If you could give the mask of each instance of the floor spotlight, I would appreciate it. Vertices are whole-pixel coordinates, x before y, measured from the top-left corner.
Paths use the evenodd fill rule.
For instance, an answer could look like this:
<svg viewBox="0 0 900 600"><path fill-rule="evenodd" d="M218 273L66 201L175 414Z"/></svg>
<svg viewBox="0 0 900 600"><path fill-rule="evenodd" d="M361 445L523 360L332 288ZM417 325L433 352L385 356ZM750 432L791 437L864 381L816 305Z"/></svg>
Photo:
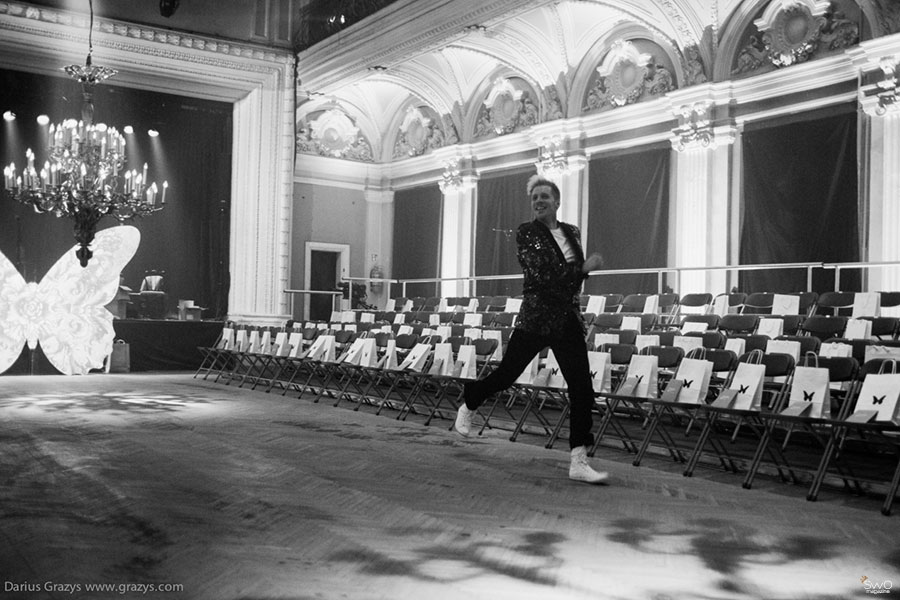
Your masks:
<svg viewBox="0 0 900 600"><path fill-rule="evenodd" d="M48 125L50 121L49 116L45 114L40 114L36 119L37 123L42 126Z"/></svg>
<svg viewBox="0 0 900 600"><path fill-rule="evenodd" d="M123 132L128 135L133 134L134 131L132 126L131 125L127 125L123 128Z"/></svg>
<svg viewBox="0 0 900 600"><path fill-rule="evenodd" d="M14 121L16 117L16 115L11 111L5 111L3 114L3 119L8 122Z"/></svg>
<svg viewBox="0 0 900 600"><path fill-rule="evenodd" d="M149 130L148 131L148 135L151 137L157 137L159 136L159 132L157 130L151 129Z"/></svg>

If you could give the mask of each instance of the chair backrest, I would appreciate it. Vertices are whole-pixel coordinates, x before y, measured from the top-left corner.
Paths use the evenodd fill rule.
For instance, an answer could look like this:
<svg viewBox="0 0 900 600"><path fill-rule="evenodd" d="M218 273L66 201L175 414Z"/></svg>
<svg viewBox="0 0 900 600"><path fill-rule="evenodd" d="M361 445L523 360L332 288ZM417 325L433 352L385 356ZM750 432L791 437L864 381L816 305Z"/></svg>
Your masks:
<svg viewBox="0 0 900 600"><path fill-rule="evenodd" d="M818 300L819 296L818 292L813 292L799 292L795 294L800 297L799 308L799 315L808 315L815 306Z"/></svg>
<svg viewBox="0 0 900 600"><path fill-rule="evenodd" d="M512 327L516 316L516 313L497 312L493 313L493 317L491 321L490 326L495 328L500 327Z"/></svg>
<svg viewBox="0 0 900 600"><path fill-rule="evenodd" d="M881 317L876 317L864 316L858 318L870 321L872 324L871 336L881 339L885 337L896 339L900 328L900 318L887 316Z"/></svg>
<svg viewBox="0 0 900 600"><path fill-rule="evenodd" d="M712 331L696 332L689 332L684 336L689 337L701 337L703 348L713 349L724 348L726 341L726 336L721 331L710 330Z"/></svg>
<svg viewBox="0 0 900 600"><path fill-rule="evenodd" d="M765 377L787 377L792 374L795 366L795 362L792 355L780 353L772 353L768 354L763 354L761 362L766 366ZM740 362L750 362L753 352L746 352L737 360Z"/></svg>
<svg viewBox="0 0 900 600"><path fill-rule="evenodd" d="M629 294L623 299L619 308L619 312L632 313L642 313L646 303L646 300L651 294Z"/></svg>
<svg viewBox="0 0 900 600"><path fill-rule="evenodd" d="M608 329L602 333L618 335L620 344L635 344L637 336L640 333L635 330L627 329Z"/></svg>
<svg viewBox="0 0 900 600"><path fill-rule="evenodd" d="M617 329L621 328L623 317L622 313L614 313L604 312L595 316L591 324L596 330L603 332L609 329Z"/></svg>
<svg viewBox="0 0 900 600"><path fill-rule="evenodd" d="M827 368L829 372L829 380L833 383L842 383L856 380L859 375L859 363L854 357L825 357L811 356L804 353L802 355L800 366Z"/></svg>
<svg viewBox="0 0 900 600"><path fill-rule="evenodd" d="M748 353L754 350L760 350L765 352L766 346L770 338L767 336L762 334L744 333L739 333L728 337L744 339L745 345L744 350Z"/></svg>
<svg viewBox="0 0 900 600"><path fill-rule="evenodd" d="M738 361L738 357L732 350L722 349L707 349L705 355L705 359L713 363L712 369L714 373L735 371Z"/></svg>
<svg viewBox="0 0 900 600"><path fill-rule="evenodd" d="M676 369L685 355L684 348L673 346L653 346L645 346L641 351L641 354L648 354L658 356L658 367L666 369Z"/></svg>
<svg viewBox="0 0 900 600"><path fill-rule="evenodd" d="M818 337L806 335L801 335L785 334L775 338L776 340L795 341L800 343L800 357L806 356L807 351L818 355L821 345L821 341Z"/></svg>
<svg viewBox="0 0 900 600"><path fill-rule="evenodd" d="M612 293L608 294L599 294L605 298L605 312L617 312L624 298L622 294Z"/></svg>
<svg viewBox="0 0 900 600"><path fill-rule="evenodd" d="M717 329L720 319L719 315L711 314L686 314L681 321L681 325L683 328L684 323L704 323L707 325L707 329L713 330Z"/></svg>
<svg viewBox="0 0 900 600"><path fill-rule="evenodd" d="M846 328L847 321L847 317L839 316L828 316L815 314L805 318L801 325L798 332L802 335L812 335L817 337L821 340L826 340L833 337L840 337Z"/></svg>
<svg viewBox="0 0 900 600"><path fill-rule="evenodd" d="M782 315L775 317L769 317L772 318L780 318L783 322L783 335L796 335L799 331L801 325L807 314L803 311L801 314L793 315Z"/></svg>
<svg viewBox="0 0 900 600"><path fill-rule="evenodd" d="M771 314L775 294L767 292L755 292L747 295L744 301L740 312L744 314Z"/></svg>
<svg viewBox="0 0 900 600"><path fill-rule="evenodd" d="M616 344L612 343L601 344L600 351L610 353L610 364L624 365L629 363L633 355L637 353L637 349L635 345L631 344L624 344L620 343Z"/></svg>
<svg viewBox="0 0 900 600"><path fill-rule="evenodd" d="M818 315L829 315L833 316L844 315L848 315L851 313L855 298L855 292L830 291L821 293L816 303L815 309L813 314Z"/></svg>
<svg viewBox="0 0 900 600"><path fill-rule="evenodd" d="M679 310L682 314L689 313L704 313L710 310L712 301L712 293L689 293L681 297L679 304Z"/></svg>
<svg viewBox="0 0 900 600"><path fill-rule="evenodd" d="M718 330L730 336L739 333L750 333L754 332L758 325L759 319L759 315L749 314L726 314L720 318L718 325Z"/></svg>
<svg viewBox="0 0 900 600"><path fill-rule="evenodd" d="M879 292L880 296L880 306L883 308L889 308L893 307L900 306L900 292L895 291L889 292L881 291L883 292Z"/></svg>
<svg viewBox="0 0 900 600"><path fill-rule="evenodd" d="M450 336L448 339L444 340L446 343L450 343L454 354L459 351L460 346L465 345L471 344L472 340L466 336Z"/></svg>
<svg viewBox="0 0 900 600"><path fill-rule="evenodd" d="M727 307L729 311L740 312L741 309L747 297L747 294L742 292L730 292L717 295L714 300L722 296L727 297Z"/></svg>

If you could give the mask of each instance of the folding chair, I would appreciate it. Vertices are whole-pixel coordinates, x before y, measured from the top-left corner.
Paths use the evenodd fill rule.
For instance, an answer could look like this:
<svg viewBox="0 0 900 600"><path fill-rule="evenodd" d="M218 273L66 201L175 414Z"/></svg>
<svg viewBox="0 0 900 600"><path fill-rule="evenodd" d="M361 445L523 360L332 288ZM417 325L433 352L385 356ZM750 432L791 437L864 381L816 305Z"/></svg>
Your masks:
<svg viewBox="0 0 900 600"><path fill-rule="evenodd" d="M715 308L719 302L719 298L725 298L724 314L740 313L742 307L747 297L747 294L742 292L719 293L713 300L712 307ZM724 316L722 313L720 316Z"/></svg>
<svg viewBox="0 0 900 600"><path fill-rule="evenodd" d="M875 402L869 402L865 409L860 406L867 401L866 380L871 376L880 374L885 361L873 360L862 366L860 378L861 382L851 410L845 418L833 421L831 434L807 496L808 500L815 501L827 476L834 474L844 481L845 488L852 481L855 491L861 494L866 491L862 484L887 484L884 501L881 508L882 514L889 515L900 484L900 424L894 408L894 415L879 417L868 410L868 406L874 406ZM896 395L897 389L892 387L891 392Z"/></svg>
<svg viewBox="0 0 900 600"><path fill-rule="evenodd" d="M213 346L209 347L197 347L203 357L200 365L192 378L196 378L200 373L204 374L204 380L208 377L212 370L218 366L222 355L234 346L235 342L235 329L233 323L227 322L224 326L217 340Z"/></svg>
<svg viewBox="0 0 900 600"><path fill-rule="evenodd" d="M708 314L711 309L713 297L711 293L689 293L683 295L680 300L677 313L677 316L683 318L689 315L704 314Z"/></svg>
<svg viewBox="0 0 900 600"><path fill-rule="evenodd" d="M798 335L811 335L816 337L823 341L831 338L840 337L844 333L848 319L842 316L835 316L813 315L805 318L798 330Z"/></svg>
<svg viewBox="0 0 900 600"><path fill-rule="evenodd" d="M846 418L859 387L859 363L851 357L819 357L812 352L803 354L802 367L817 367L827 370L827 383L824 397L815 398L816 391L798 390L796 402L788 405L779 412L772 412L764 417L767 423L743 482L743 487L750 488L764 456L777 457L784 461L780 466L791 471L805 471L813 481L821 463L822 453L827 447L835 422ZM822 415L809 414L808 410L817 405L821 405ZM776 454L766 452L773 443L780 447L780 452Z"/></svg>
<svg viewBox="0 0 900 600"><path fill-rule="evenodd" d="M853 307L856 292L828 291L820 294L811 315L844 316L850 315Z"/></svg>
<svg viewBox="0 0 900 600"><path fill-rule="evenodd" d="M622 299L621 304L618 309L618 312L623 313L642 314L648 297L653 294L628 294Z"/></svg>
<svg viewBox="0 0 900 600"><path fill-rule="evenodd" d="M720 316L713 314L706 313L704 314L689 314L684 316L678 326L678 329L684 329L686 323L701 323L706 325L707 330L715 330L719 327Z"/></svg>
<svg viewBox="0 0 900 600"><path fill-rule="evenodd" d="M731 402L726 402L726 393L734 383L740 371L740 365L733 373L729 381L712 404L705 405L698 417L703 419L704 423L684 472L684 476L691 476L705 450L707 443L727 470L737 473L740 469L737 462L753 463L755 451L766 429L767 423L765 417L767 412L778 412L782 409L795 367L795 361L791 355L778 353L764 354L758 351L745 353L738 362L750 364L756 357L765 366L761 391L762 399L759 406L736 408L732 403L736 397L730 397ZM785 461L775 456L771 462L780 465ZM786 480L783 470L778 468L782 479ZM747 436L753 440L751 449L748 444ZM777 449L767 448L768 453L776 453ZM744 438L740 437L741 432L745 432ZM723 444L722 437L726 438Z"/></svg>
<svg viewBox="0 0 900 600"><path fill-rule="evenodd" d="M880 340L885 340L885 338L892 340L897 339L900 328L900 318L887 316L872 317L868 316L858 317L864 320L870 321L872 324L871 336Z"/></svg>
<svg viewBox="0 0 900 600"><path fill-rule="evenodd" d="M759 323L759 316L752 314L734 314L730 313L720 317L718 325L718 330L730 337L736 334L751 334L755 332Z"/></svg>
<svg viewBox="0 0 900 600"><path fill-rule="evenodd" d="M680 305L680 299L679 294L670 292L668 293L662 293L658 295L658 309L656 321L657 326L670 325L678 321L678 312Z"/></svg>
<svg viewBox="0 0 900 600"><path fill-rule="evenodd" d="M764 292L755 292L747 295L740 310L740 314L772 314L772 310L774 293Z"/></svg>

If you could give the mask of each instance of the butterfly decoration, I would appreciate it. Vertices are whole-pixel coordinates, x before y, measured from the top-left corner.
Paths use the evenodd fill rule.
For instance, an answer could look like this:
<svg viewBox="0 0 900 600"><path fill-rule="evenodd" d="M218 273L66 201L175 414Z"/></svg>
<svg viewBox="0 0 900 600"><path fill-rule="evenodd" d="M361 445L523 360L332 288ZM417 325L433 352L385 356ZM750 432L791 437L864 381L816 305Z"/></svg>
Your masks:
<svg viewBox="0 0 900 600"><path fill-rule="evenodd" d="M100 368L111 351L114 338L113 315L104 307L114 299L118 289L121 271L134 255L140 242L140 232L134 227L125 225L98 231L92 244L94 256L85 268L81 266L76 255L77 245L64 254L50 269L40 283L26 282L9 260L0 252L0 373L6 372L18 358L25 343L32 350L40 345L49 362L63 374L86 374L90 369Z"/></svg>

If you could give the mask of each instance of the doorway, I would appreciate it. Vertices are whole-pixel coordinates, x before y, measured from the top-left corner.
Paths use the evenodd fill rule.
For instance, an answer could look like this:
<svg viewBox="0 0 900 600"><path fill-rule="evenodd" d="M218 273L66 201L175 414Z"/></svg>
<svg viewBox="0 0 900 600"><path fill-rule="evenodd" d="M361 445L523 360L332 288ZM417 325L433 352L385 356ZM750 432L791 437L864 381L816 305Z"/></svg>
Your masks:
<svg viewBox="0 0 900 600"><path fill-rule="evenodd" d="M343 278L347 276L349 268L349 245L306 242L305 289L313 291L337 291ZM335 296L326 294L309 294L309 300L305 303L304 320L314 320L329 321L332 311L341 309L341 303L335 301Z"/></svg>

